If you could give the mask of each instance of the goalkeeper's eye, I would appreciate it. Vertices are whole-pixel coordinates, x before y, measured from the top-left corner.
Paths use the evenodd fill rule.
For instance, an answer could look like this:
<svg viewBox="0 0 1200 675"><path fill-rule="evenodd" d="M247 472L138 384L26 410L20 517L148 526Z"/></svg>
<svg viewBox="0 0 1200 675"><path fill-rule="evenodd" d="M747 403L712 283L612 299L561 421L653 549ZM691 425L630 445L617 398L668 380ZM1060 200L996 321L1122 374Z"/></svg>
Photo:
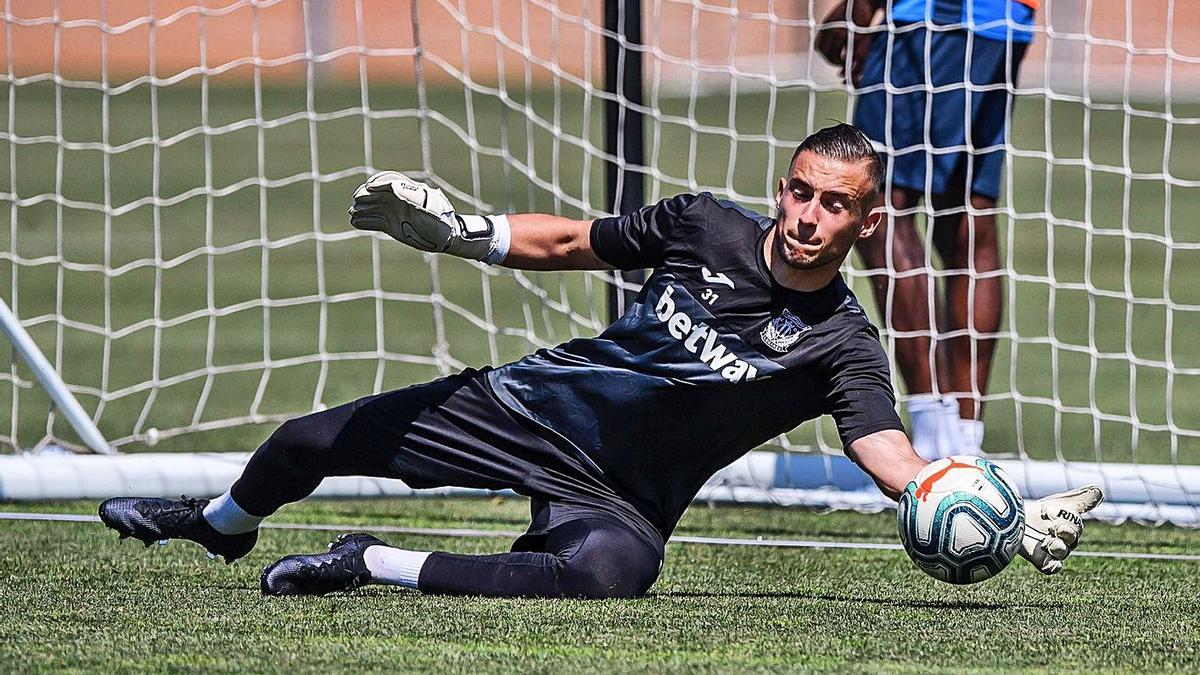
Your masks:
<svg viewBox="0 0 1200 675"><path fill-rule="evenodd" d="M846 209L845 204L840 200L829 200L823 205L828 212L835 214L840 213Z"/></svg>

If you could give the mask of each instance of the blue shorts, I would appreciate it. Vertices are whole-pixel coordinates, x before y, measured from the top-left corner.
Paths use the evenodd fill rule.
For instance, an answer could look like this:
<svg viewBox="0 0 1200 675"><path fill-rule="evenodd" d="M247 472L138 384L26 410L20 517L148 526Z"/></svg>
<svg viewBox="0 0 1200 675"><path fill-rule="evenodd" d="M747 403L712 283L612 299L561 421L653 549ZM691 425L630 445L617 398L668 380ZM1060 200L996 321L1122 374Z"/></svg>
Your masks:
<svg viewBox="0 0 1200 675"><path fill-rule="evenodd" d="M1006 123L1012 104L1011 88L1015 87L1019 66L1028 44L1009 43L969 34L968 30L931 31L921 24L898 24L893 32L879 35L871 45L859 85L854 123L880 146L889 165L888 177L892 186L916 190L926 195L966 194L967 184L971 193L998 199L1004 156ZM890 89L909 89L900 93L887 93L884 83L885 65Z"/></svg>

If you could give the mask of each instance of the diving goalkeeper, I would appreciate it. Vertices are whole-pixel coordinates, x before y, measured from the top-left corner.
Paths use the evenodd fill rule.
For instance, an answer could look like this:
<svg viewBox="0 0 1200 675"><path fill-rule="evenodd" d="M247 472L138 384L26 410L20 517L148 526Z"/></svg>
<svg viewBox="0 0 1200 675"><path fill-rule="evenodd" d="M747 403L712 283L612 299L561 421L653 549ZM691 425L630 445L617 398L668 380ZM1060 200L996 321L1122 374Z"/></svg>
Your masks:
<svg viewBox="0 0 1200 675"><path fill-rule="evenodd" d="M263 570L260 590L269 595L324 594L372 583L400 585L429 593L511 597L629 598L644 594L660 574L666 542L683 512L709 476L744 453L810 419L832 414L846 452L893 499L926 463L914 453L897 416L886 357L874 329L838 271L855 242L872 235L880 221L881 162L866 136L845 123L821 130L801 142L777 188L777 218L761 216L707 194L681 194L624 216L581 221L546 215L458 215L441 192L392 171L374 175L356 192L349 216L355 228L381 231L413 247L529 270L655 268L637 299L620 319L595 338L576 339L497 368L470 369L432 382L372 396L286 422L264 442L228 491L212 501L117 497L100 504L100 517L108 527L146 542L178 538L199 543L228 562L247 554L256 543L259 524L283 505L305 498L328 476L361 475L401 479L414 488L445 486L513 490L531 498L532 524L505 554L477 555L401 550L362 532L338 536L325 553L287 556ZM1080 536L1083 514L1101 500L1098 488L1087 488L1027 504L1027 527L1021 553L1044 573L1056 573Z"/></svg>

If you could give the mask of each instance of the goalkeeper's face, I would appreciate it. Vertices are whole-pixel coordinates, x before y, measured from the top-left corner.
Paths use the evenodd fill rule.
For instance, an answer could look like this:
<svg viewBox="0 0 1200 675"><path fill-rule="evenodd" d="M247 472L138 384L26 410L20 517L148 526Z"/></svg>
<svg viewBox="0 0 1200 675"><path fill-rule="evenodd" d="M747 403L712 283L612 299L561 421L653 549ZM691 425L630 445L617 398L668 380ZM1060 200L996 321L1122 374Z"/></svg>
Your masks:
<svg viewBox="0 0 1200 675"><path fill-rule="evenodd" d="M781 178L777 195L778 216L775 227L774 246L779 258L790 267L800 270L811 270L829 265L840 266L856 241L872 235L881 217L881 212L873 208L877 193L869 180L867 162L846 162L805 151L798 154L791 166L789 175Z"/></svg>

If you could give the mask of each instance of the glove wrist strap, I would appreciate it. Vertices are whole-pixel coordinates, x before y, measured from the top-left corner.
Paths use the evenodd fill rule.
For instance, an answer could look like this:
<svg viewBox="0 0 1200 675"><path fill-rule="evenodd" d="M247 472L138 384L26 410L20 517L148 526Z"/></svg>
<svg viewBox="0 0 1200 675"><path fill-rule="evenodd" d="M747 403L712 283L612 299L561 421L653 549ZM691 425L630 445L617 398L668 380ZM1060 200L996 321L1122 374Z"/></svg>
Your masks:
<svg viewBox="0 0 1200 675"><path fill-rule="evenodd" d="M511 242L511 228L506 215L483 216L479 215L455 215L459 226L459 234L452 237L445 251L448 254L470 259L478 260L490 265L501 264L507 256Z"/></svg>

